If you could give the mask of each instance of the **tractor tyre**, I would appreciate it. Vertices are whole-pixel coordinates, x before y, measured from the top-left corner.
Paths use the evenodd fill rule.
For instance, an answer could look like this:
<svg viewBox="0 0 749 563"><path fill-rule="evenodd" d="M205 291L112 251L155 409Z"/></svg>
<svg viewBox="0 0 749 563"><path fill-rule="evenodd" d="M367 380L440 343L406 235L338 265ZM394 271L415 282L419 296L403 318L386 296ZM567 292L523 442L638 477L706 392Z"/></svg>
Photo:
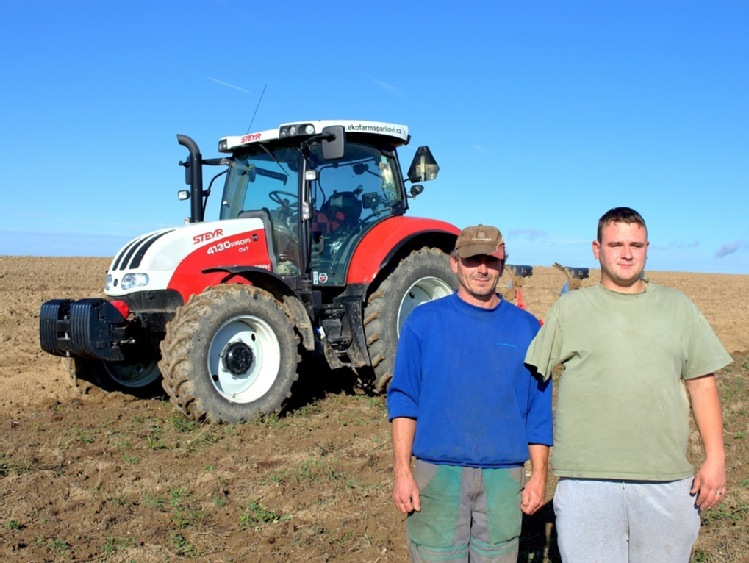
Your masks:
<svg viewBox="0 0 749 563"><path fill-rule="evenodd" d="M156 361L132 362L108 362L100 360L72 357L63 359L63 364L73 384L82 394L86 394L95 386L106 392L118 391L139 397L153 397L162 393L162 387L160 383L161 374Z"/></svg>
<svg viewBox="0 0 749 563"><path fill-rule="evenodd" d="M299 357L299 342L292 323L277 300L268 292L252 286L232 284L214 287L192 297L167 325L166 338L161 342L162 359L159 365L163 375L162 385L177 409L192 419L216 422L239 423L260 415L279 411L290 394L291 386L296 379Z"/></svg>
<svg viewBox="0 0 749 563"><path fill-rule="evenodd" d="M369 296L364 311L364 328L371 364L374 374L374 390L379 393L384 392L393 375L395 356L400 331L408 315L420 304L452 294L457 286L457 278L450 266L449 257L437 248L423 248L413 252L399 263L395 269L379 284Z"/></svg>

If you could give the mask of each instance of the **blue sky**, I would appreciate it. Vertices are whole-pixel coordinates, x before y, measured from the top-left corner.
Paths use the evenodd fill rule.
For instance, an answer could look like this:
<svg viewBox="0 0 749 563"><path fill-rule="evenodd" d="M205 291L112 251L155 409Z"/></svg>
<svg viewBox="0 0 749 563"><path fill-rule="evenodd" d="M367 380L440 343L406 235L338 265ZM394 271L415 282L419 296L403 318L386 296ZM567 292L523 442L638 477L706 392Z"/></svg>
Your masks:
<svg viewBox="0 0 749 563"><path fill-rule="evenodd" d="M176 133L192 136L206 158L215 156L219 138L305 119L368 119L407 124L413 139L400 155L407 165L417 145L429 144L442 172L411 205L411 214L436 217L463 226L480 223L497 225L504 232L513 263L597 267L590 250L598 217L612 206L627 205L639 210L648 222L651 245L647 269L749 274L749 3L738 1L692 2L503 1L451 2L241 2L237 0L15 2L3 1L0 23L0 185L0 255L110 256L129 239L148 231L181 223L189 213L189 203L176 200L185 178L179 163L188 153L176 141Z"/></svg>

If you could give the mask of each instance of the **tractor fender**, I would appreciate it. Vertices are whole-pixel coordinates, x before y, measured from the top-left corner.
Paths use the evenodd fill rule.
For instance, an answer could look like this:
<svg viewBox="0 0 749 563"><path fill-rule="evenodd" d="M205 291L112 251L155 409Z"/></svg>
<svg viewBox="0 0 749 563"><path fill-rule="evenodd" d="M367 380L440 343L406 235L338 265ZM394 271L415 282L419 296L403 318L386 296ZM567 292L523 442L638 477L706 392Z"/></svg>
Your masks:
<svg viewBox="0 0 749 563"><path fill-rule="evenodd" d="M389 264L394 256L407 254L419 247L431 246L440 249L449 254L460 231L456 226L440 220L403 216L396 216L381 222L368 231L359 243L351 260L347 276L347 284L369 284L378 277L379 272Z"/></svg>
<svg viewBox="0 0 749 563"><path fill-rule="evenodd" d="M300 336L305 349L312 352L315 348L315 339L313 327L310 317L304 305L291 286L280 276L263 268L259 268L243 266L220 266L207 269L202 272L207 275L220 275L220 284L249 284L265 290L277 299L285 313L294 325Z"/></svg>

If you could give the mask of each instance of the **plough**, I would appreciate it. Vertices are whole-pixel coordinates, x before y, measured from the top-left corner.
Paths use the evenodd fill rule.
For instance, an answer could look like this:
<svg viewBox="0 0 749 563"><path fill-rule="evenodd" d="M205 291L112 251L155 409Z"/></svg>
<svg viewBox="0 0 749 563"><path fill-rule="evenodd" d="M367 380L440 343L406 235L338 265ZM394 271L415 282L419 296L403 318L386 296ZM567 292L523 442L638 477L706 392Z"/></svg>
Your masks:
<svg viewBox="0 0 749 563"><path fill-rule="evenodd" d="M505 271L509 278L508 286L499 290L502 296L507 300L512 301L519 307L525 309L526 305L523 294L524 280L533 275L533 267L528 265L514 265L506 264ZM552 265L561 271L565 274L566 280L562 288L556 295L560 296L572 290L579 289L583 280L589 278L589 269L587 268L564 266L556 262Z"/></svg>
<svg viewBox="0 0 749 563"><path fill-rule="evenodd" d="M579 289L583 280L589 278L589 268L566 267L556 262L552 265L563 272L566 276L567 280L558 295L562 295L571 290Z"/></svg>

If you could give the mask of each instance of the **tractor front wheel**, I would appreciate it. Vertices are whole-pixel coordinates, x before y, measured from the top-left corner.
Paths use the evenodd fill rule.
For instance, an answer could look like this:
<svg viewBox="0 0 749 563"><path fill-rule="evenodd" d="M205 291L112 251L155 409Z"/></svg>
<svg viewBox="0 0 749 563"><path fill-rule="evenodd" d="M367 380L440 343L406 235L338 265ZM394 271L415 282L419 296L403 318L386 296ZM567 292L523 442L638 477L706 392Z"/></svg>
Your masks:
<svg viewBox="0 0 749 563"><path fill-rule="evenodd" d="M233 423L243 422L256 416L278 411L289 396L291 387L297 376L296 370L299 359L299 346L292 322L283 311L278 301L269 293L256 287L244 285L225 285L211 288L193 297L180 309L167 327L167 334L161 345L162 357L160 365L163 376L163 386L175 406L190 418Z"/></svg>
<svg viewBox="0 0 749 563"><path fill-rule="evenodd" d="M434 248L423 248L413 252L399 263L395 269L380 283L370 295L364 310L364 328L372 367L374 374L374 390L383 393L392 377L397 344L401 329L407 317L415 308L423 303L452 294L457 285L457 278L450 266L449 258L444 252Z"/></svg>

